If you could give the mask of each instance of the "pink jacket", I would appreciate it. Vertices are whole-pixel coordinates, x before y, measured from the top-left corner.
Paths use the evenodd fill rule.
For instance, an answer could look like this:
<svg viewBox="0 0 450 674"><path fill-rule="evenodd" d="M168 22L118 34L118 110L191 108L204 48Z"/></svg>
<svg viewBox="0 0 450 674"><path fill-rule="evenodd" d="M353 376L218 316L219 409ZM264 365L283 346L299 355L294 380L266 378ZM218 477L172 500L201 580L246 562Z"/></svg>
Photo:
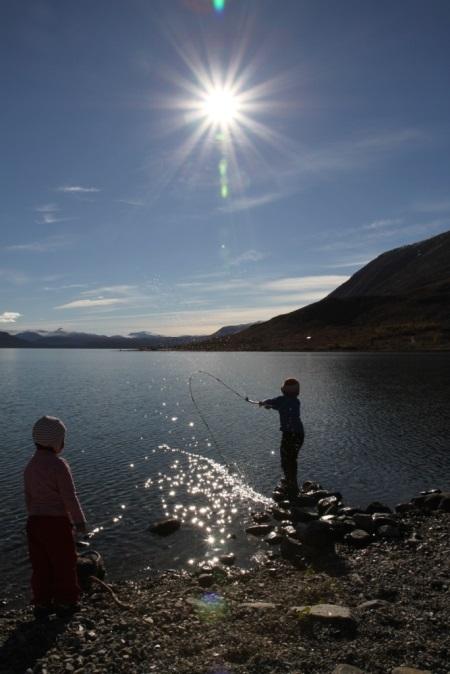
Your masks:
<svg viewBox="0 0 450 674"><path fill-rule="evenodd" d="M75 491L75 487L68 463L50 450L42 449L37 449L35 453L25 468L24 475L25 496L28 515L47 516L68 516L74 524L80 524L86 522L85 517Z"/></svg>

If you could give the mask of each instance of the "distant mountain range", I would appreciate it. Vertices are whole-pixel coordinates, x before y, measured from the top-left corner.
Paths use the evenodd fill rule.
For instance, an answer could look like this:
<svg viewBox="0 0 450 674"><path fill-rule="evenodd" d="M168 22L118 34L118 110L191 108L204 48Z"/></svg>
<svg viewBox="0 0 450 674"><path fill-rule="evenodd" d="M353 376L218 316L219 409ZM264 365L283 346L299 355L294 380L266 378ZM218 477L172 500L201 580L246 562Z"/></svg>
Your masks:
<svg viewBox="0 0 450 674"><path fill-rule="evenodd" d="M189 348L200 350L367 350L450 350L450 231L432 238L389 251L379 256L358 271L346 282L321 301L245 329L237 334L204 341L200 344L192 344Z"/></svg>
<svg viewBox="0 0 450 674"><path fill-rule="evenodd" d="M219 336L231 335L250 326L251 324L226 326L209 336L194 336L190 335L175 337L164 336L145 331L131 333L127 336L116 335L112 336L101 335L79 332L68 332L60 328L54 331L38 330L34 331L30 330L19 332L13 335L6 332L0 332L0 348L87 348L152 349L171 348L203 341Z"/></svg>

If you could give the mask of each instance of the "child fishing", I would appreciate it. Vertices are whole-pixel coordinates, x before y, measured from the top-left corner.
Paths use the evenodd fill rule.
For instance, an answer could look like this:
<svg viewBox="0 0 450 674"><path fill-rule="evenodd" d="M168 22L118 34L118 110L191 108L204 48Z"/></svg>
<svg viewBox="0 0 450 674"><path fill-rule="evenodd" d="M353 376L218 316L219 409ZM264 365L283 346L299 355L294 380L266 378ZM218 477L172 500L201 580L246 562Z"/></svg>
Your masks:
<svg viewBox="0 0 450 674"><path fill-rule="evenodd" d="M37 421L33 427L32 436L37 449L24 470L24 481L26 505L28 513L27 534L29 553L32 569L31 583L35 618L46 619L54 611L60 618L68 618L77 610L80 596L76 569L77 559L73 528L78 533L86 533L86 520L77 497L69 465L59 455L64 448L66 428L62 421L53 416L44 416Z"/></svg>
<svg viewBox="0 0 450 674"><path fill-rule="evenodd" d="M300 401L298 397L300 392L300 386L299 381L293 378L290 378L285 380L281 388L282 395L275 398L257 402L259 406L263 406L267 409L274 409L279 412L280 420L280 428L282 435L280 449L281 466L284 474L287 491L289 497L295 497L299 491L297 475L297 460L299 451L303 444L304 440L304 430L300 415Z"/></svg>

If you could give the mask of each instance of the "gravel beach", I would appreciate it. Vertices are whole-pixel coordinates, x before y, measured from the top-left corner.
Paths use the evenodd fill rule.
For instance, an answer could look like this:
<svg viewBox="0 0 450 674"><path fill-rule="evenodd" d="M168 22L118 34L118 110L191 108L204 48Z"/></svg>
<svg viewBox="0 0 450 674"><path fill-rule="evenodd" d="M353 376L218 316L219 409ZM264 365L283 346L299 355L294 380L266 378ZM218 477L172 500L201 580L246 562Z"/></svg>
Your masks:
<svg viewBox="0 0 450 674"><path fill-rule="evenodd" d="M223 565L212 569L200 569L195 573L166 572L147 580L116 583L113 588L121 600L133 604L131 609L121 608L103 591L84 596L81 611L66 623L53 617L47 624L34 621L29 607L11 610L4 604L0 618L0 673L81 673L235 674L413 674L417 671L435 674L448 674L450 670L450 516L449 512L415 509L398 515L403 536L395 540L376 540L363 549L338 542L334 554L324 554L308 564L282 559L279 546L268 546L267 558L259 567L249 571Z"/></svg>

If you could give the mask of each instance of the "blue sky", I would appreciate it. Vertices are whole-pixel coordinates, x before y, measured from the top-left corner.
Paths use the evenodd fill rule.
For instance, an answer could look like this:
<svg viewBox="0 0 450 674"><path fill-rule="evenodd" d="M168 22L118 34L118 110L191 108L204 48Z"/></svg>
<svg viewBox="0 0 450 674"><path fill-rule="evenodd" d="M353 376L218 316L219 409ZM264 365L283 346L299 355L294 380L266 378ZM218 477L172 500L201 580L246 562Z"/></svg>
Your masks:
<svg viewBox="0 0 450 674"><path fill-rule="evenodd" d="M446 0L228 0L220 13L210 0L2 0L0 38L2 80L1 141L0 329L15 332L28 328L80 330L112 335L142 330L171 335L209 333L223 325L266 319L319 300L377 254L450 229L450 40L450 3ZM226 114L213 108L218 95L230 106Z"/></svg>

